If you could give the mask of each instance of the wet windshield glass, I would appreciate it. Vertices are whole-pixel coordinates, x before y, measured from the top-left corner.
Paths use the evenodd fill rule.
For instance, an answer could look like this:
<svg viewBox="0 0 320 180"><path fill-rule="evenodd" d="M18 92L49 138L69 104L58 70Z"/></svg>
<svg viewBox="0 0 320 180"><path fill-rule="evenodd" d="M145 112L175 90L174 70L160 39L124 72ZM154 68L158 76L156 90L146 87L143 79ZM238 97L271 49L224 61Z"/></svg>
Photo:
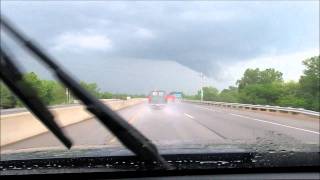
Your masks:
<svg viewBox="0 0 320 180"><path fill-rule="evenodd" d="M119 115L127 122L152 141L158 147L160 152L186 152L191 153L202 149L201 153L209 152L256 152L283 153L319 151L319 81L319 1L273 2L99 2L37 2L1 1L1 16L5 17L45 51L88 92ZM68 154L68 157L85 155L89 149L122 150L126 148L99 120L86 110L80 98L74 95L73 90L66 86L53 75L50 69L25 50L1 26L1 48L8 51L23 72L23 78L37 93L39 97L55 116L55 120L62 130L73 142L71 150L66 149L56 136L52 133L28 110L23 102L1 80L1 155L20 152L36 152L58 154Z"/></svg>

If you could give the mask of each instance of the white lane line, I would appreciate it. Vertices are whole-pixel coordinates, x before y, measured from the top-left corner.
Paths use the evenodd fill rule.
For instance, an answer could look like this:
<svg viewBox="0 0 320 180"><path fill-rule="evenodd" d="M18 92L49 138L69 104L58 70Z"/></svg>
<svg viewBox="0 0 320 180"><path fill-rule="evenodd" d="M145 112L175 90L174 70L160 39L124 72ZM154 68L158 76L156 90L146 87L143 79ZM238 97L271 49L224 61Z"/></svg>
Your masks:
<svg viewBox="0 0 320 180"><path fill-rule="evenodd" d="M257 121L271 124L280 126L289 128L303 131L316 134L320 134L319 132L309 130L301 128L299 128L295 127L282 124L272 122L259 119L253 118L246 116L236 114L230 113L230 115L236 116L249 119L252 120L253 120Z"/></svg>
<svg viewBox="0 0 320 180"><path fill-rule="evenodd" d="M114 143L117 139L118 138L115 138L111 139L109 143Z"/></svg>
<svg viewBox="0 0 320 180"><path fill-rule="evenodd" d="M186 113L184 113L184 115L192 119L194 119L194 117Z"/></svg>

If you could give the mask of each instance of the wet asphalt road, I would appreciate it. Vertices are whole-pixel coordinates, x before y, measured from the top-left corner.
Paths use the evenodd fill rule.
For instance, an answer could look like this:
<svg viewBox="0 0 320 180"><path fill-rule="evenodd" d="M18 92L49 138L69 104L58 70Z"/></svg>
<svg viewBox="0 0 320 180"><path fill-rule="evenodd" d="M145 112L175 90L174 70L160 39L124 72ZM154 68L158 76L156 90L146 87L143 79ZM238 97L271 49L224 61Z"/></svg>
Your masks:
<svg viewBox="0 0 320 180"><path fill-rule="evenodd" d="M312 144L319 147L319 121L310 119L296 118L292 116L274 115L263 113L222 108L177 102L168 104L164 109L157 110L150 108L147 103L141 104L118 111L119 114L139 130L146 136L158 145L174 145L178 143L219 144L261 144L271 146L278 146L290 147L305 146L305 144ZM95 119L90 119L63 128L66 133L74 142L75 146L100 145L122 146L112 134ZM22 141L2 147L0 151L32 148L62 146L60 142L50 133L45 133ZM265 146L260 147L265 148Z"/></svg>

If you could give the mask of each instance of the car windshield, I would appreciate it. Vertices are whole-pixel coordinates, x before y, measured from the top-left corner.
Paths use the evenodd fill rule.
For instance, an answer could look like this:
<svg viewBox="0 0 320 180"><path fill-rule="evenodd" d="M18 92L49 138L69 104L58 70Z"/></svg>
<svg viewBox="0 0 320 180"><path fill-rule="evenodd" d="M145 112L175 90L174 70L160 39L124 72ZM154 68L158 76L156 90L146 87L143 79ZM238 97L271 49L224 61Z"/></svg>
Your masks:
<svg viewBox="0 0 320 180"><path fill-rule="evenodd" d="M72 1L30 1L26 2L12 1L1 1L1 18L5 18L37 46L52 58L65 73L52 67L49 62L39 61L43 56L33 56L28 49L30 44L22 45L11 31L1 23L1 67L7 67L6 53L22 72L22 79L11 84L6 78L16 77L16 72L6 69L10 77L1 74L1 155L2 159L10 155L18 159L56 156L79 157L88 155L87 150L106 150L119 153L135 147L136 140L124 142L129 135L116 136L114 129L105 121L96 105L105 105L119 116L107 114L117 122L121 120L132 126L158 148L160 154L171 153L245 152L285 153L306 152L319 152L320 71L319 36L319 1L269 2L260 1L228 2L221 1L175 2L158 1L154 2ZM25 81L27 85L33 89L43 104L48 107L47 120L52 118L60 128L41 120L36 112L30 112L30 106L11 87L22 88L21 81ZM90 104L82 93L62 78L67 74L100 103ZM26 95L27 101L41 109L36 98L28 91L19 90ZM68 148L68 141L72 142L72 148ZM13 156L18 153L26 153L22 156ZM144 140L138 134L136 139Z"/></svg>

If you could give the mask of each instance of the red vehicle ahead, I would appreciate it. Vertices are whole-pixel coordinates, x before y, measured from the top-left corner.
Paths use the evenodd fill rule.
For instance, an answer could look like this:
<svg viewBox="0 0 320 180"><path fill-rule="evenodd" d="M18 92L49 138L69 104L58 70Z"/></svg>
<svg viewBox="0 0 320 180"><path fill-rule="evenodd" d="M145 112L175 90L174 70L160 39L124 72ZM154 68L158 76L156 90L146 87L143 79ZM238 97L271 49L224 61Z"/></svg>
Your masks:
<svg viewBox="0 0 320 180"><path fill-rule="evenodd" d="M166 98L167 102L175 102L176 96L172 93L171 93L167 95Z"/></svg>

